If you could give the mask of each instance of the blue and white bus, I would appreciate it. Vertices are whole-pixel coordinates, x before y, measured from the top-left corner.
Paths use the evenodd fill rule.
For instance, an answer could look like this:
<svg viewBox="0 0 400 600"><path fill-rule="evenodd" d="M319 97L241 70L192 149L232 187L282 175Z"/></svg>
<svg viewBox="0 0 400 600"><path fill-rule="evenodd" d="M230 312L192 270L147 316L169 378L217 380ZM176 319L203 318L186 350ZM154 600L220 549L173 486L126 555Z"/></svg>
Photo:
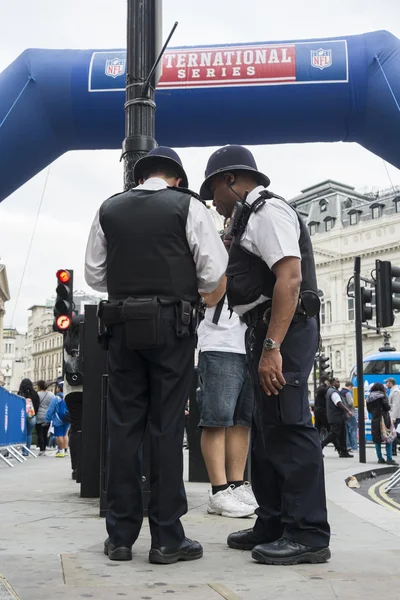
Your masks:
<svg viewBox="0 0 400 600"><path fill-rule="evenodd" d="M396 383L400 385L400 352L390 351L380 352L363 357L364 369L364 387L365 397L368 398L369 391L373 384L377 382L384 383L385 380L390 377L396 380ZM366 413L365 425L366 431L366 437L367 441L372 441L371 432L371 422L368 413ZM353 367L350 377L355 389L357 386L357 376L356 367ZM357 403L357 395L355 392L355 403Z"/></svg>

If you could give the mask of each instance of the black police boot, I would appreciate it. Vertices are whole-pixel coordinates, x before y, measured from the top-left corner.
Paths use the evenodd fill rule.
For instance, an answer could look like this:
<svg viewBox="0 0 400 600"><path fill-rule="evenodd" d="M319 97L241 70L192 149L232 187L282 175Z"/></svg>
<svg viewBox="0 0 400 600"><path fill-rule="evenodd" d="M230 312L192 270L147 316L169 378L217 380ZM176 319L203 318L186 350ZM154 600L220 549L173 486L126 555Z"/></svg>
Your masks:
<svg viewBox="0 0 400 600"><path fill-rule="evenodd" d="M127 561L132 560L132 548L122 546L118 547L111 543L109 538L107 538L104 543L104 554L108 556L110 560L119 561Z"/></svg>
<svg viewBox="0 0 400 600"><path fill-rule="evenodd" d="M252 558L258 562L270 565L296 565L305 563L312 564L318 564L327 562L331 558L331 553L329 547L312 547L304 545L283 537L274 542L267 544L261 544L255 547L252 552Z"/></svg>
<svg viewBox="0 0 400 600"><path fill-rule="evenodd" d="M156 564L172 564L181 561L188 561L200 559L203 555L203 548L199 542L185 538L180 546L170 547L166 546L162 547L152 547L149 553L149 562Z"/></svg>
<svg viewBox="0 0 400 600"><path fill-rule="evenodd" d="M256 534L253 528L237 531L230 534L227 539L227 545L231 548L241 550L251 550L259 544L267 543L274 540L271 539L269 540Z"/></svg>
<svg viewBox="0 0 400 600"><path fill-rule="evenodd" d="M342 451L344 452L340 452L339 457L342 458L352 458L355 456L351 454L347 451Z"/></svg>

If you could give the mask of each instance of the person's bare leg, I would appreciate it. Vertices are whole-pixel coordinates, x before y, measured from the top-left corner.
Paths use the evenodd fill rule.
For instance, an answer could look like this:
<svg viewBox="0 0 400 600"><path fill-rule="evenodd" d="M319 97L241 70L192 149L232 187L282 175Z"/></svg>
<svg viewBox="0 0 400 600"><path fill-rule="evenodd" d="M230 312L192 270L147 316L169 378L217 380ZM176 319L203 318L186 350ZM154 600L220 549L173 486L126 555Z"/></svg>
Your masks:
<svg viewBox="0 0 400 600"><path fill-rule="evenodd" d="M59 450L63 450L64 448L64 437L60 436L56 436L56 443Z"/></svg>
<svg viewBox="0 0 400 600"><path fill-rule="evenodd" d="M225 485L227 482L225 467L225 441L226 429L217 427L215 428L209 428L205 427L202 431L201 440L201 447L207 470L210 482L212 486L218 486Z"/></svg>
<svg viewBox="0 0 400 600"><path fill-rule="evenodd" d="M226 442L225 449L226 471L227 481L230 482L243 480L245 467L249 448L249 428L242 426L234 426L226 429Z"/></svg>
<svg viewBox="0 0 400 600"><path fill-rule="evenodd" d="M69 445L69 440L68 433L64 436L63 441L64 443L63 447L64 449L68 449Z"/></svg>

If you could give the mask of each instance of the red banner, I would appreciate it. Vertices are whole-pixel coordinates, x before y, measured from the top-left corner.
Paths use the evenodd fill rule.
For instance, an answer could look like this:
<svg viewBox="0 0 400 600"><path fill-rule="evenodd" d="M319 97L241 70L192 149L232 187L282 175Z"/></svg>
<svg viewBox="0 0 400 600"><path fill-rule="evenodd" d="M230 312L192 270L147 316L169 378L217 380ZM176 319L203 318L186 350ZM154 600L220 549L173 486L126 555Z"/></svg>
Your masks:
<svg viewBox="0 0 400 600"><path fill-rule="evenodd" d="M296 56L294 44L284 45L267 45L263 45L192 49L167 51L163 57L162 74L157 87L162 88L191 87L208 87L228 85L257 85L296 81Z"/></svg>

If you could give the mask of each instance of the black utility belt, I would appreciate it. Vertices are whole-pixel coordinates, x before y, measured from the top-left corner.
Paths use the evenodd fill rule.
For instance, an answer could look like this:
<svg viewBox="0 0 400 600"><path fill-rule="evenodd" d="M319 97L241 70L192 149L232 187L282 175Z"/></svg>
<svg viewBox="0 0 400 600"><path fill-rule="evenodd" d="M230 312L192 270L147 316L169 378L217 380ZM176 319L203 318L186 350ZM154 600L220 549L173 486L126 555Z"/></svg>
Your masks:
<svg viewBox="0 0 400 600"><path fill-rule="evenodd" d="M305 321L310 318L315 317L319 314L320 306L320 300L317 294L312 291L303 291L300 295L297 307L291 323L295 323ZM261 321L268 325L271 319L272 305L272 300L268 300L258 305L239 318L249 326Z"/></svg>
<svg viewBox="0 0 400 600"><path fill-rule="evenodd" d="M175 317L176 334L180 338L188 337L192 332L193 308L190 302L181 300L164 300L157 297L129 297L124 300L120 300L112 302L102 301L98 308L99 325L109 331L112 326L121 323L125 324L126 339L128 348L134 350L142 350L156 348L162 343L161 334L161 318L169 313ZM99 331L99 336L104 335L105 331Z"/></svg>

